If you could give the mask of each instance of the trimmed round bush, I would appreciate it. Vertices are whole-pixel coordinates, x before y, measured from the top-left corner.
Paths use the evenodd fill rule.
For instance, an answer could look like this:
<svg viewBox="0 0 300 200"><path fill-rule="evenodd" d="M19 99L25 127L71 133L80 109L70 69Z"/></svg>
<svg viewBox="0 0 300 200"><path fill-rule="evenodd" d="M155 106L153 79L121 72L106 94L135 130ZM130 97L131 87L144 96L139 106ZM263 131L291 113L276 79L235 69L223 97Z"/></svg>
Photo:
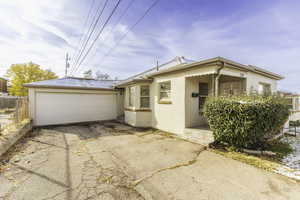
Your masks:
<svg viewBox="0 0 300 200"><path fill-rule="evenodd" d="M266 97L254 96L256 97L245 96L243 97L222 97L209 99L205 104L204 115L207 119L214 136L216 142L224 142L236 147L251 148L257 148L264 144L267 139L279 133L284 124L287 120L289 115L289 108L284 99L274 96Z"/></svg>

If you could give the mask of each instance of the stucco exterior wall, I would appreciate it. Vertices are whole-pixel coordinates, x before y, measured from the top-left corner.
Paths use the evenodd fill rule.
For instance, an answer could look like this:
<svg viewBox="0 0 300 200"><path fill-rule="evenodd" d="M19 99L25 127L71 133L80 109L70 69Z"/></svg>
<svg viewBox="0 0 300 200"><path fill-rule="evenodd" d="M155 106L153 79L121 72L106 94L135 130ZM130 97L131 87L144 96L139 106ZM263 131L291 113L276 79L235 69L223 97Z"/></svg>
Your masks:
<svg viewBox="0 0 300 200"><path fill-rule="evenodd" d="M151 117L152 113L150 112L145 112L141 111L137 112L131 111L125 111L125 122L130 125L132 126L139 127L151 127Z"/></svg>
<svg viewBox="0 0 300 200"><path fill-rule="evenodd" d="M152 126L155 128L174 133L178 134L182 134L185 127L185 77L181 74L173 74L169 75L155 78L152 84L153 97ZM159 103L159 82L171 81L171 97L170 95L171 104L163 104Z"/></svg>
<svg viewBox="0 0 300 200"><path fill-rule="evenodd" d="M270 84L272 93L276 92L277 90L277 81L273 79L263 76L262 75L251 72L248 72L246 77L247 79L247 90L248 94L252 91L258 91L259 85L259 83L265 83Z"/></svg>
<svg viewBox="0 0 300 200"><path fill-rule="evenodd" d="M125 123L126 123L133 126L140 127L151 127L152 125L152 106L153 108L152 102L152 98L153 94L152 92L151 85L147 83L140 83L138 84L130 85L126 87L125 88L124 102L125 110ZM150 108L148 109L144 109L140 107L140 87L144 85L149 85L150 87ZM132 106L129 105L129 90L130 86L134 88L134 98Z"/></svg>

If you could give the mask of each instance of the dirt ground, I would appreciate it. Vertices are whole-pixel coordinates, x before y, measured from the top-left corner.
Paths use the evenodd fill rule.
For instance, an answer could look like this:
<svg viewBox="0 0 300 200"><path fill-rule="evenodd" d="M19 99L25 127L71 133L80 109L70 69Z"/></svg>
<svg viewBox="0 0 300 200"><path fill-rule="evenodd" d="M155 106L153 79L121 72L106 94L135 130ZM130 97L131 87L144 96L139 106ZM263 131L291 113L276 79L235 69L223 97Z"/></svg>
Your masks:
<svg viewBox="0 0 300 200"><path fill-rule="evenodd" d="M35 130L11 149L7 154L0 158L0 200L64 199L68 200L99 199L103 200L132 199L157 199L161 200L170 199L208 199L212 200L255 199L273 200L280 199L299 199L300 193L300 184L294 180L275 174L264 171L237 161L232 160L205 150L203 146L175 138L165 133L148 129L138 129L114 122L96 123L81 125L46 127Z"/></svg>

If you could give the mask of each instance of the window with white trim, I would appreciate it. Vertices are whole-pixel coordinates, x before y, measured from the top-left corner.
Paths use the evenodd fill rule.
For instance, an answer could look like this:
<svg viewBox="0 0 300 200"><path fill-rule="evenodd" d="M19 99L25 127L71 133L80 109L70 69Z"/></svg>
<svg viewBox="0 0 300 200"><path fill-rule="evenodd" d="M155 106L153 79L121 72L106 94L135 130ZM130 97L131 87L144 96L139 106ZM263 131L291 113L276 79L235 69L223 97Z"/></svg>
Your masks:
<svg viewBox="0 0 300 200"><path fill-rule="evenodd" d="M134 103L134 98L135 94L134 96L135 91L134 87L129 87L128 92L129 90L129 96L128 94L129 98L129 106L132 107L133 107Z"/></svg>
<svg viewBox="0 0 300 200"><path fill-rule="evenodd" d="M163 82L159 83L159 100L162 101L170 101L171 99L171 81L165 81L167 82Z"/></svg>
<svg viewBox="0 0 300 200"><path fill-rule="evenodd" d="M140 107L143 108L150 108L150 89L149 85L143 85L145 86L141 86L140 89Z"/></svg>
<svg viewBox="0 0 300 200"><path fill-rule="evenodd" d="M266 83L259 83L259 85L258 90L259 94L266 95L270 95L271 93L271 85Z"/></svg>

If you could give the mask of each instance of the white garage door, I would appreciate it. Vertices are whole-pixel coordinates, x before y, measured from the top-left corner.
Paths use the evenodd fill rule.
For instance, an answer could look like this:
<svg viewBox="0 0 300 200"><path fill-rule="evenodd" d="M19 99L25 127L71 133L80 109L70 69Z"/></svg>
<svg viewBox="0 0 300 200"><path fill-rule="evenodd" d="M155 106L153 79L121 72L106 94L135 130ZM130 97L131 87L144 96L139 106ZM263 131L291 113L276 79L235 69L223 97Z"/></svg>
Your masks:
<svg viewBox="0 0 300 200"><path fill-rule="evenodd" d="M115 119L117 114L116 95L112 94L98 94L62 93L36 93L35 125L41 126L42 125L49 125L71 123L92 121L105 120Z"/></svg>

